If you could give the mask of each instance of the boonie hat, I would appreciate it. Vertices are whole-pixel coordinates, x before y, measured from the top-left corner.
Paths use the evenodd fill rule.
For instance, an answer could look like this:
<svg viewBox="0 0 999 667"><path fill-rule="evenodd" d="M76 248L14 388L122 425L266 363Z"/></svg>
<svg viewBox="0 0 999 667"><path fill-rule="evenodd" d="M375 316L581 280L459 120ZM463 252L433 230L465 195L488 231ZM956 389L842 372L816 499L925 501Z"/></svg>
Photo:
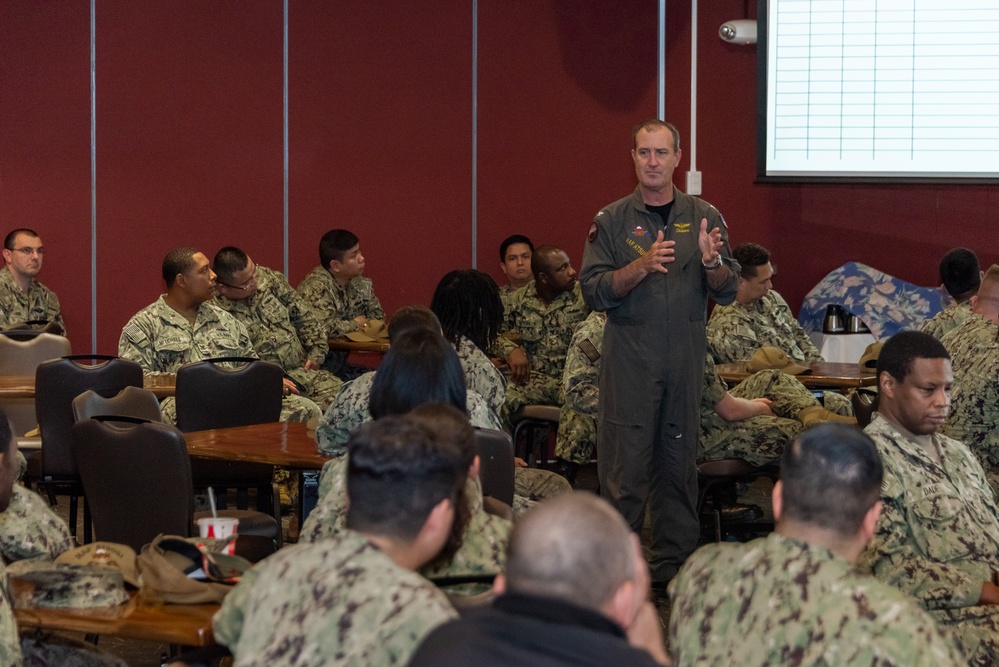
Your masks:
<svg viewBox="0 0 999 667"><path fill-rule="evenodd" d="M877 341L868 345L860 359L859 366L863 369L869 369L876 368L879 355L883 345L883 341Z"/></svg>
<svg viewBox="0 0 999 667"><path fill-rule="evenodd" d="M17 600L30 596L30 605L52 608L86 608L115 606L125 602L129 599L121 572L107 567L97 567L75 564L25 560L15 562L6 568Z"/></svg>
<svg viewBox="0 0 999 667"><path fill-rule="evenodd" d="M757 372L763 370L775 369L791 375L811 374L811 368L801 365L792 360L784 351L774 347L765 346L758 349L752 356L747 364L748 372Z"/></svg>
<svg viewBox="0 0 999 667"><path fill-rule="evenodd" d="M120 572L125 582L137 588L142 586L137 570L136 563L137 554L131 547L118 543L98 541L69 550L61 554L55 559L55 563L66 563L70 564L109 568Z"/></svg>
<svg viewBox="0 0 999 667"><path fill-rule="evenodd" d="M359 331L350 332L346 334L347 339L357 342L373 342L379 339L387 339L388 335L388 330L383 320L372 319L366 322Z"/></svg>

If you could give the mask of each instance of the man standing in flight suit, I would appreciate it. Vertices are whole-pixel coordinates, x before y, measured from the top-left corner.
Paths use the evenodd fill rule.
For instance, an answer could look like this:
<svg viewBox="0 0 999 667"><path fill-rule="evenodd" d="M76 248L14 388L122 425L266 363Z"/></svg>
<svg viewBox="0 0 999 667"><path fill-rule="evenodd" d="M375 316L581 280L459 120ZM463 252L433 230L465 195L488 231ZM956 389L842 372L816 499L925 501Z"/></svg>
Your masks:
<svg viewBox="0 0 999 667"><path fill-rule="evenodd" d="M674 189L671 178L681 156L677 128L660 120L648 120L634 128L632 155L639 183L634 193L600 210L590 229L580 277L584 299L591 308L607 312L600 386L598 465L601 494L614 504L636 532L641 530L647 500L652 518L650 569L654 589L661 592L696 545L700 529L696 512L697 481L695 464L699 426L699 407L706 346L705 323L707 296L724 305L736 298L739 265L732 260L724 219L712 205Z"/></svg>

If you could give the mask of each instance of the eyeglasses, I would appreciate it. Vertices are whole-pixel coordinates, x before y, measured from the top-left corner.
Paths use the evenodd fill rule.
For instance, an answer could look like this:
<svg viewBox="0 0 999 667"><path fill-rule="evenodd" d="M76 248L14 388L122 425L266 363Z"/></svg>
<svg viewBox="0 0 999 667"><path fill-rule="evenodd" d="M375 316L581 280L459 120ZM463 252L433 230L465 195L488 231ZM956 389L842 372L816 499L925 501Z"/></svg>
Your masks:
<svg viewBox="0 0 999 667"><path fill-rule="evenodd" d="M25 257L29 257L36 253L39 256L44 256L44 248L23 247L19 248L12 249L13 252L18 252L25 256Z"/></svg>
<svg viewBox="0 0 999 667"><path fill-rule="evenodd" d="M237 286L219 281L217 281L217 284L234 290L243 291L248 291L252 286L256 284L256 266L254 265L250 278L243 285Z"/></svg>

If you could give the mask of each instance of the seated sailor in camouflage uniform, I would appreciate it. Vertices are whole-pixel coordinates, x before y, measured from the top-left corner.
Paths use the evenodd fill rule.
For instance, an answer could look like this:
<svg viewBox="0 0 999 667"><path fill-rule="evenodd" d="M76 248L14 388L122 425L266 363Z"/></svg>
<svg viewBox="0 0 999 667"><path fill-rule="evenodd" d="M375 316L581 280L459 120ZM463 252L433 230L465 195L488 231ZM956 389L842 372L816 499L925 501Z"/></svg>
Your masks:
<svg viewBox="0 0 999 667"><path fill-rule="evenodd" d="M940 261L939 268L941 284L944 290L953 298L953 302L922 325L920 330L941 340L946 333L960 325L971 316L971 299L978 291L982 277L978 256L971 250L966 248L954 248L946 253Z"/></svg>
<svg viewBox="0 0 999 667"><path fill-rule="evenodd" d="M320 367L329 350L326 335L311 307L292 289L283 275L266 267L257 265L239 248L228 246L218 251L213 260L213 269L217 276L214 302L241 322L246 328L258 357L278 364L293 381L300 392L324 410L331 404L342 384L342 380Z"/></svg>
<svg viewBox="0 0 999 667"><path fill-rule="evenodd" d="M444 336L456 350L463 370L467 389L483 397L500 422L506 425L505 402L507 379L492 362L486 352L494 347L504 317L503 307L495 281L487 274L474 270L456 270L445 275L437 285L429 308L438 318Z"/></svg>
<svg viewBox="0 0 999 667"><path fill-rule="evenodd" d="M999 511L981 465L966 445L937 432L948 416L953 375L948 352L938 340L923 332L905 331L892 336L884 345L878 358L879 409L865 431L876 443L886 471L881 489L882 514L874 537L860 563L873 570L876 577L913 597L956 638L970 665L999 665L999 590L993 575L999 567Z"/></svg>
<svg viewBox="0 0 999 667"><path fill-rule="evenodd" d="M713 544L701 548L688 559L671 585L669 645L675 667L702 665L738 665L748 667L784 664L868 667L872 665L951 666L966 664L952 639L913 601L899 591L855 570L855 563L874 533L881 507L878 498L883 472L878 453L870 438L853 428L838 424L822 424L800 434L782 455L780 481L774 486L772 503L777 529L769 536L744 544Z"/></svg>
<svg viewBox="0 0 999 667"><path fill-rule="evenodd" d="M344 336L348 333L358 331L371 319L384 320L384 312L378 299L374 293L372 281L364 276L365 260L361 253L357 236L347 230L335 229L324 234L319 245L320 266L315 267L297 287L297 291L304 301L312 307L326 336L331 338ZM329 351L322 367L345 380L352 379L367 369L347 363L348 353L344 351Z"/></svg>
<svg viewBox="0 0 999 667"><path fill-rule="evenodd" d="M706 359L700 414L699 459L735 457L742 458L757 466L775 462L788 442L805 426L824 421L842 421L855 424L855 420L831 413L823 408L808 389L791 374L777 370L760 370L728 391L709 355ZM595 444L600 365L603 333L606 314L594 311L578 328L567 356L564 380L566 399L561 412L556 451L560 464L559 470L570 480L574 479L578 466L589 461Z"/></svg>
<svg viewBox="0 0 999 667"><path fill-rule="evenodd" d="M505 312L509 312L509 298L513 293L529 284L534 278L531 268L531 261L535 246L527 236L516 234L508 237L501 243L499 251L500 255L500 266L508 282L498 288L501 301Z"/></svg>
<svg viewBox="0 0 999 667"><path fill-rule="evenodd" d="M20 228L12 231L6 236L2 253L4 258L5 266L0 272L0 328L32 321L48 321L58 326L65 336L65 326L57 295L37 280L44 259L44 247L37 233L30 229Z"/></svg>
<svg viewBox="0 0 999 667"><path fill-rule="evenodd" d="M424 576L434 579L475 575L494 575L501 572L505 559L506 545L512 525L510 520L485 512L479 473L480 462L477 452L473 429L464 413L450 405L439 403L424 403L407 414L434 431L438 437L460 449L464 468L467 464L468 477L464 489L464 494L468 504L469 518L458 550L447 559L438 558L424 566L420 571ZM343 473L323 475L318 504L305 521L300 536L300 542L317 542L329 538L346 529L347 500L346 477ZM476 594L488 589L477 586L448 590L458 594ZM346 467L345 460L340 469Z"/></svg>
<svg viewBox="0 0 999 667"><path fill-rule="evenodd" d="M40 504L42 500L31 492L15 484L19 471L16 461L18 448L6 415L0 410L0 527L4 531L0 541L5 563L29 558L51 560L72 546L67 529L58 518ZM12 598L5 566L0 563L0 665L58 665L62 667L126 667L124 662L77 642L56 637L40 637L34 632L28 632L19 640L17 624L11 604ZM45 525L31 525L28 521L32 516L41 518ZM69 591L74 595L80 591Z"/></svg>
<svg viewBox="0 0 999 667"><path fill-rule="evenodd" d="M977 294L970 299L971 312L966 320L943 336L941 342L950 354L954 377L954 384L951 391L951 411L946 423L940 429L941 433L963 442L982 460L992 480L999 475L999 265L993 265L983 279Z"/></svg>
<svg viewBox="0 0 999 667"><path fill-rule="evenodd" d="M162 273L168 292L132 317L123 329L119 343L119 356L137 362L146 374L174 374L184 364L217 357L257 357L246 328L234 317L211 302L216 277L205 255L192 248L178 248L169 252L164 259ZM298 395L293 383L286 379L281 421L306 421L323 413L317 405L307 398ZM176 422L176 405L171 396L160 405L164 420L171 424Z"/></svg>
<svg viewBox="0 0 999 667"><path fill-rule="evenodd" d="M777 273L770 261L770 254L768 250L754 243L743 243L733 249L733 257L738 261L741 268L736 299L727 306L716 305L707 324L706 332L709 353L718 364L749 360L760 347L767 346L774 347L784 352L793 360L800 362L824 361L823 357L794 317L787 303L772 287L772 277ZM853 415L850 403L843 395L828 390L824 395L823 403L831 411L844 415Z"/></svg>
<svg viewBox="0 0 999 667"><path fill-rule="evenodd" d="M347 492L350 499L346 520L347 529L319 542L287 547L253 567L225 600L213 623L215 639L233 652L235 667L296 665L302 667L329 665L405 665L426 634L456 614L442 591L415 572L440 554L454 550L454 522L465 513L460 506L461 489L468 475L459 449L437 439L432 431L410 416L391 416L359 427L348 444Z"/></svg>
<svg viewBox="0 0 999 667"><path fill-rule="evenodd" d="M388 414L402 414L423 403L434 402L447 403L467 413L473 426L497 429L501 428L480 396L466 389L460 363L454 351L441 335L438 320L430 310L417 306L408 306L397 311L390 321L389 334L392 346L377 372L372 372L345 384L338 398L320 421L316 434L319 452L335 458L324 466L320 487L320 496L330 475L342 475L344 444L353 430L363 422ZM520 511L537 500L567 492L571 488L564 479L549 471L516 467L515 472L515 490L514 511Z"/></svg>
<svg viewBox="0 0 999 667"><path fill-rule="evenodd" d="M512 415L521 405L530 404L561 405L563 401L562 379L566 356L575 329L586 317L589 311L582 299L575 272L565 252L553 246L542 246L536 249L532 257L532 269L535 281L511 295L509 308L503 328L503 335L497 341L497 350L510 366L511 379L506 396L507 411ZM519 346L509 338L514 334L520 339Z"/></svg>

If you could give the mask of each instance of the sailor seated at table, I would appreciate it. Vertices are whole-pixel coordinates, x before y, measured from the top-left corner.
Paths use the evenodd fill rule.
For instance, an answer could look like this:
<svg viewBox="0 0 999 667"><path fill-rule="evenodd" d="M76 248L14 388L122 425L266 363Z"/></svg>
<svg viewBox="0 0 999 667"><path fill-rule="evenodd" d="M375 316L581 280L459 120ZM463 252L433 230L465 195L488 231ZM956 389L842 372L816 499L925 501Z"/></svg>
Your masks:
<svg viewBox="0 0 999 667"><path fill-rule="evenodd" d="M776 274L767 249L755 243L743 243L733 248L733 255L741 268L736 300L726 306L716 305L706 328L709 353L718 364L749 360L761 346L775 347L797 362L824 361L823 357L794 317L787 303L772 287L772 279ZM835 392L824 392L823 403L827 409L842 415L853 415L849 400Z"/></svg>

